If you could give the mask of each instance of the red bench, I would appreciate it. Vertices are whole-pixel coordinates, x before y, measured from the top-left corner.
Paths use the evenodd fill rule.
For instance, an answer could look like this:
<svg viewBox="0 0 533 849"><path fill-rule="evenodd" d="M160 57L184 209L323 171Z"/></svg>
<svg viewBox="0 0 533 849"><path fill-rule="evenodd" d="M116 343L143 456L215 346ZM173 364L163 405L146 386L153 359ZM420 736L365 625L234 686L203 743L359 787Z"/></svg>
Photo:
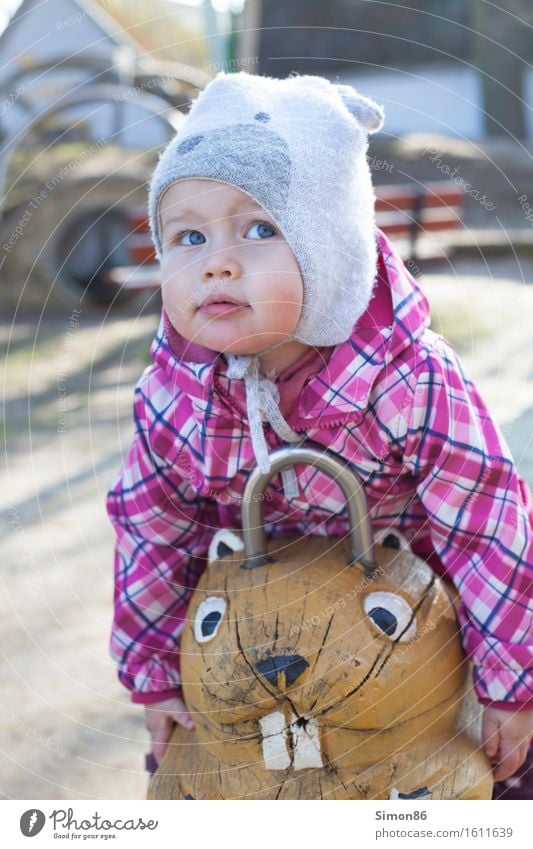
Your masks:
<svg viewBox="0 0 533 849"><path fill-rule="evenodd" d="M414 260L417 256L417 245L420 235L426 232L435 232L456 229L462 225L462 211L465 193L462 187L450 181L438 181L422 185L413 183L409 184L386 185L376 186L376 214L377 224L387 235L407 238L409 245L409 257Z"/></svg>

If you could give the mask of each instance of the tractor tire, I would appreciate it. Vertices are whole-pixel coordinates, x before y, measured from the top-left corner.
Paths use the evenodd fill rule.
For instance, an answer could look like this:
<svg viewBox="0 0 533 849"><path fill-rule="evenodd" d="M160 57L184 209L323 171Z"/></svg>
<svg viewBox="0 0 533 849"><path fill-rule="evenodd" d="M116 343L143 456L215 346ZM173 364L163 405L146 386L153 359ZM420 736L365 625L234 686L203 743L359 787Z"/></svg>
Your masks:
<svg viewBox="0 0 533 849"><path fill-rule="evenodd" d="M133 176L104 174L73 180L65 180L51 190L45 185L28 201L14 208L0 224L0 300L10 307L53 310L76 307L88 312L135 311L148 302L158 308L159 296L157 291L118 289L103 282L105 270L114 265L127 265L124 246L128 223L128 210L147 203L146 181Z"/></svg>

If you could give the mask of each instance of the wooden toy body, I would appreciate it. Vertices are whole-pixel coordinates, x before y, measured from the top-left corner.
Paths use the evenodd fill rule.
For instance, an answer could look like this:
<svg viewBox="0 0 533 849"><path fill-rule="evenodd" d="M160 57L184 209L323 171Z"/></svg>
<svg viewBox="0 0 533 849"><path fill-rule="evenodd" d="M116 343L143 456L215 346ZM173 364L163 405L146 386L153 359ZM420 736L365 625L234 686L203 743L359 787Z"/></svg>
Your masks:
<svg viewBox="0 0 533 849"><path fill-rule="evenodd" d="M458 727L458 715L464 700L468 668L462 650L452 596L431 569L406 548L375 547L377 567L371 580L360 565L348 565L346 540L306 536L270 540L268 547L270 562L258 568L243 568L244 551L230 552L209 564L192 597L181 641L181 671L185 700L197 728L192 734L177 726L163 761L149 788L150 799L406 799L491 799L492 785L490 765L477 742Z"/></svg>

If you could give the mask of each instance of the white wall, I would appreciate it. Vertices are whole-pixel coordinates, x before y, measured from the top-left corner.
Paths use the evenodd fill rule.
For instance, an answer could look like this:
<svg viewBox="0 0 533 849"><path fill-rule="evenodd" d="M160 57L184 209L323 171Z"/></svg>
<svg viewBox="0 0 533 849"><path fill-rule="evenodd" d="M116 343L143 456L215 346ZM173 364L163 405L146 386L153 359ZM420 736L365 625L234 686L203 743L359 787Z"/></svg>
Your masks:
<svg viewBox="0 0 533 849"><path fill-rule="evenodd" d="M533 142L533 68L530 67L525 70L524 87L524 98L525 102L524 106L527 136L529 141Z"/></svg>
<svg viewBox="0 0 533 849"><path fill-rule="evenodd" d="M401 71L371 70L360 70L339 75L339 81L353 84L362 93L372 97L384 106L386 115L385 132L394 136L412 132L431 132L475 139L483 138L483 122L481 84L480 76L476 69L464 68L455 64L450 66L427 66Z"/></svg>

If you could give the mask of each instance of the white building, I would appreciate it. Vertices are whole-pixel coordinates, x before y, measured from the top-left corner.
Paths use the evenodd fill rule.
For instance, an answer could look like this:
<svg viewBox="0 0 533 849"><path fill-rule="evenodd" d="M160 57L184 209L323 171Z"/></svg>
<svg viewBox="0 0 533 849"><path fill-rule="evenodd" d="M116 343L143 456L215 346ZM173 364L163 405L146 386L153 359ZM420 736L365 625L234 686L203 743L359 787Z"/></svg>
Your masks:
<svg viewBox="0 0 533 849"><path fill-rule="evenodd" d="M60 136L63 141L81 139L112 139L123 146L144 149L163 145L169 135L162 121L154 121L142 103L143 95L154 94L155 88L150 82L150 75L181 73L204 85L209 76L177 62L157 62L146 48L95 0L23 0L0 38L0 134L3 138L21 136L32 115L41 114L46 107L67 94L80 94L90 86L106 83L121 84L125 87L106 100L72 107L51 119L45 139L49 141ZM147 80L146 84L135 87L134 82L140 75ZM175 4L165 4L172 14L177 13Z"/></svg>

